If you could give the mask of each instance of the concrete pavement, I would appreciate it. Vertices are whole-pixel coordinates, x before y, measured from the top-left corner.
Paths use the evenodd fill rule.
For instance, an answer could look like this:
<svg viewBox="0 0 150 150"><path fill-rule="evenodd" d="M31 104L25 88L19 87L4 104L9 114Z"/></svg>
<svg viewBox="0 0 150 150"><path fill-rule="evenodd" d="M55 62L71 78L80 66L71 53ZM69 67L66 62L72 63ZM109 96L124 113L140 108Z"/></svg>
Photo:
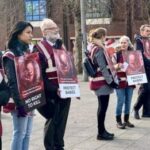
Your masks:
<svg viewBox="0 0 150 150"><path fill-rule="evenodd" d="M106 119L106 127L109 132L115 133L115 139L112 141L96 141L97 129L97 121L96 117L97 107L97 100L95 95L90 92L87 82L80 82L81 94L81 100L72 99L72 102L66 130L65 139L65 150L122 150L149 150L150 144L150 118L143 118L140 120L135 120L131 113L131 121L136 125L134 129L128 128L124 130L120 130L116 128L115 116L115 112L116 98L115 94L112 94L110 98L109 108L108 109ZM43 129L45 120L36 112L36 115L34 119L33 130L31 139L30 144L30 150L44 150L43 143ZM11 140L12 128L11 116L7 114L2 114L2 120L4 128L3 139L3 150L9 150L10 140ZM135 89L132 104L133 105L136 99L137 95L137 89Z"/></svg>

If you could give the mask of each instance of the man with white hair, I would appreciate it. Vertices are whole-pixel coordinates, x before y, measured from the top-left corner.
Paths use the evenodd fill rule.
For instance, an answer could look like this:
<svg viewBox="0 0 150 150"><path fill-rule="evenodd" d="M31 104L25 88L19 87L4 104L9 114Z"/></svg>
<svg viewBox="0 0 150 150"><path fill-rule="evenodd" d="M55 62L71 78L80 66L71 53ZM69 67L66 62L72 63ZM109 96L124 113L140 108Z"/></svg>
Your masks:
<svg viewBox="0 0 150 150"><path fill-rule="evenodd" d="M47 104L42 107L38 109L38 110L42 116L44 116L47 120L45 124L45 125L44 145L46 150L64 150L64 136L67 120L68 115L70 106L70 98L62 99L59 94L60 93L58 84L57 69L55 65L56 64L55 62L53 50L57 49L64 50L64 47L62 47L62 42L60 38L59 29L57 25L53 20L49 19L44 19L42 22L40 27L43 35L43 40L39 42L36 46L39 52L41 61L42 71L44 83L46 100Z"/></svg>

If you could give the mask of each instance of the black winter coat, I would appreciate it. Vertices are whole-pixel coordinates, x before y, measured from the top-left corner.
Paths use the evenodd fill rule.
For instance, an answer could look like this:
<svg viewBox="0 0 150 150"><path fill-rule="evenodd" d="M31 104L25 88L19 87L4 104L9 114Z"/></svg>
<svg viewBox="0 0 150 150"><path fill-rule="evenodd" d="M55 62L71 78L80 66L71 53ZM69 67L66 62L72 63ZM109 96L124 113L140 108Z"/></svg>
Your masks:
<svg viewBox="0 0 150 150"><path fill-rule="evenodd" d="M10 94L8 86L4 80L4 78L0 83L0 106L2 106L6 105L10 97ZM0 69L2 69L2 54L0 51Z"/></svg>
<svg viewBox="0 0 150 150"><path fill-rule="evenodd" d="M7 57L4 57L3 59L3 63L5 72L8 79L8 83L10 90L11 96L13 99L17 107L18 106L22 106L23 104L21 100L20 100L18 87L17 85L17 81L15 69L15 65L13 60ZM25 52L29 51L29 49L28 45L18 41L16 44L16 48L14 49L8 50L14 53L13 54L17 57L19 56L23 56L25 53Z"/></svg>

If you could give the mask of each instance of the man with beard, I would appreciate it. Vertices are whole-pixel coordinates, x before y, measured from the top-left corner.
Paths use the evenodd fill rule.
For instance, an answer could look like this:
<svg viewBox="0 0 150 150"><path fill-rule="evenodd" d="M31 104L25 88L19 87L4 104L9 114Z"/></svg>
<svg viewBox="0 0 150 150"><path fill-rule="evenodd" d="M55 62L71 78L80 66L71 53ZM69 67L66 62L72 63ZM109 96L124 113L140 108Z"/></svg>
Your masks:
<svg viewBox="0 0 150 150"><path fill-rule="evenodd" d="M46 99L46 105L45 105L39 109L38 110L42 116L44 116L46 119L45 127L44 144L46 150L64 150L64 136L66 124L70 106L70 98L68 98L62 99L60 96L60 92L58 83L57 68L56 68L53 50L57 49L61 50L65 50L61 40L60 37L59 30L57 25L53 20L49 19L44 19L41 24L41 29L43 36L43 40L39 42L36 46L40 54L41 63L42 69L42 73L44 82Z"/></svg>

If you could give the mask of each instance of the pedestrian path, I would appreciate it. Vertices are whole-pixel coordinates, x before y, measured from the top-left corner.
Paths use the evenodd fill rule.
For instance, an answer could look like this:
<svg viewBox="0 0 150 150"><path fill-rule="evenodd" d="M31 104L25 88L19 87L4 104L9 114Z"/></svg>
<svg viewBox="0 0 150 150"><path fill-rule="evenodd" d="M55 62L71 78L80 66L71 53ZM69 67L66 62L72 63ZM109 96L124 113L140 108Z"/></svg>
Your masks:
<svg viewBox="0 0 150 150"><path fill-rule="evenodd" d="M116 101L115 93L111 95L110 101L106 117L106 127L109 132L115 133L115 139L112 141L96 141L97 129L97 122L96 118L97 106L97 100L95 95L91 93L88 87L88 82L80 82L81 92L81 100L73 99L72 102L66 130L65 139L65 150L150 150L150 118L143 118L140 120L135 120L132 115L130 121L136 125L134 129L128 128L124 130L120 130L116 128L115 115L114 116ZM33 131L30 143L30 150L44 150L43 143L43 134L44 120L36 111L36 115L34 119ZM10 141L11 139L12 129L11 116L7 114L2 114L2 120L4 128L3 139L3 150L9 150ZM135 89L134 94L132 105L136 99L137 95L137 89Z"/></svg>

